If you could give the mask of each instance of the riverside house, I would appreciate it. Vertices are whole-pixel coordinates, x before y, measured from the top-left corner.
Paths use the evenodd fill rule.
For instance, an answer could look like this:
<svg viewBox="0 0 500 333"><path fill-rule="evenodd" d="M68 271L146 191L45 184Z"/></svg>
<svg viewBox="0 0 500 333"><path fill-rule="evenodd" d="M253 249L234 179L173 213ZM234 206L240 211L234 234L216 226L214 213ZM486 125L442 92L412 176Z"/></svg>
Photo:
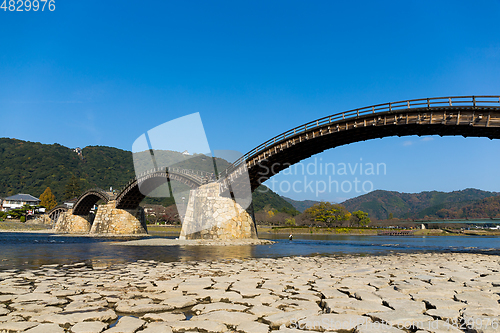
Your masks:
<svg viewBox="0 0 500 333"><path fill-rule="evenodd" d="M25 205L27 204L32 206L36 206L39 205L40 201L39 199L28 194L16 194L16 195L8 197L3 200L2 211L6 212L13 209L17 209L21 208Z"/></svg>

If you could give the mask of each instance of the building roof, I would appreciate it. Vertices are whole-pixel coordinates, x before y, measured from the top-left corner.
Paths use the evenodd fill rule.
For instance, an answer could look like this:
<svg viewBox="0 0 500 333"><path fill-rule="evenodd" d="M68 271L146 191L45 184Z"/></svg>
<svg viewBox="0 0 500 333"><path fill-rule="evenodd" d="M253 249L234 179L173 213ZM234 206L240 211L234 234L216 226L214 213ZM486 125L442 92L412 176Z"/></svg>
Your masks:
<svg viewBox="0 0 500 333"><path fill-rule="evenodd" d="M41 200L29 194L16 194L16 195L5 198L5 200L12 201L16 200L20 201L29 202L34 202L34 201L38 202Z"/></svg>

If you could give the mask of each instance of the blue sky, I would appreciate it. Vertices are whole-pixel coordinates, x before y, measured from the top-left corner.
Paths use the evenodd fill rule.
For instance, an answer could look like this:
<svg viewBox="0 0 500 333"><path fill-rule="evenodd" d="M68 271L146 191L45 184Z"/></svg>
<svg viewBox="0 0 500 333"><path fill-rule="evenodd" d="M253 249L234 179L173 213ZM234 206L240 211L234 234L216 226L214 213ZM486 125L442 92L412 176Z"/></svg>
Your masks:
<svg viewBox="0 0 500 333"><path fill-rule="evenodd" d="M56 0L55 12L0 12L0 109L1 123L0 136L45 143L59 143L68 147L102 145L131 150L132 144L141 134L167 121L199 111L212 150L231 149L245 152L277 134L314 119L334 113L368 105L407 99L456 95L500 94L500 30L498 26L500 1L441 1L392 1L380 2L288 1L68 1ZM324 162L355 164L360 161L387 164L387 174L369 177L375 188L408 192L431 190L451 191L471 187L499 192L500 142L483 139L402 137L370 141L333 149L316 156ZM295 199L321 199L338 201L360 194L352 190L348 193L283 193ZM275 180L298 180L280 174ZM352 175L338 180L355 181ZM315 182L327 179L316 175Z"/></svg>

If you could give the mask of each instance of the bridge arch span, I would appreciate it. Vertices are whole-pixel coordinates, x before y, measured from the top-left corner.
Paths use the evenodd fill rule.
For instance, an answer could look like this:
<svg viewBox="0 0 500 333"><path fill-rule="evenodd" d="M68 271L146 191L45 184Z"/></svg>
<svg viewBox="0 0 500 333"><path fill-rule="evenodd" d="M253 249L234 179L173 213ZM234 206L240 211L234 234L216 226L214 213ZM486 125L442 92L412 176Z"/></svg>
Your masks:
<svg viewBox="0 0 500 333"><path fill-rule="evenodd" d="M112 194L109 193L99 188L95 188L88 190L78 197L73 207L73 215L88 215L96 203L100 200L104 201L106 203L113 199Z"/></svg>
<svg viewBox="0 0 500 333"><path fill-rule="evenodd" d="M149 193L158 187L170 181L177 181L182 183L193 189L197 188L207 181L210 173L206 172L173 168L169 168L167 173L165 169L159 170L153 170L136 178L132 179L118 195L116 199L116 208L123 209L134 209L138 207L140 203L145 197L144 193Z"/></svg>
<svg viewBox="0 0 500 333"><path fill-rule="evenodd" d="M401 101L371 106L339 113L318 119L285 132L267 141L248 152L222 173L221 182L241 167L246 167L250 178L252 191L269 178L290 166L302 160L328 149L352 143L373 139L393 136L428 135L478 137L487 137L491 139L500 139L500 96L455 96Z"/></svg>
<svg viewBox="0 0 500 333"><path fill-rule="evenodd" d="M58 219L61 214L68 211L68 207L65 205L58 205L50 210L48 213L48 215L52 223L58 222L57 221Z"/></svg>

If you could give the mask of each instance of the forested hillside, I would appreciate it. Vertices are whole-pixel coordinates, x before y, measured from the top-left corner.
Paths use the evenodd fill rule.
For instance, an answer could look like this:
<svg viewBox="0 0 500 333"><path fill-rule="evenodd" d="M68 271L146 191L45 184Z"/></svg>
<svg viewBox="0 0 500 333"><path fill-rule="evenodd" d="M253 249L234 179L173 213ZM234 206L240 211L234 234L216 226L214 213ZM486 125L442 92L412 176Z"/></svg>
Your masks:
<svg viewBox="0 0 500 333"><path fill-rule="evenodd" d="M267 187L261 184L253 193L253 203L255 212L269 209L273 208L279 211L289 210L290 211L295 210L294 206L285 200L284 198L277 194Z"/></svg>
<svg viewBox="0 0 500 333"><path fill-rule="evenodd" d="M371 218L379 220L391 218L400 218L404 219L411 218L438 217L446 217L448 209L451 215L459 215L458 211L467 206L472 205L486 198L498 196L498 193L494 192L483 191L475 189L466 189L461 191L454 191L449 193L436 191L416 193L402 193L391 191L386 191L378 190L343 202L343 204L349 211L360 210L367 212ZM476 208L476 215L480 216L487 217L486 212L479 212Z"/></svg>
<svg viewBox="0 0 500 333"><path fill-rule="evenodd" d="M436 216L440 218L451 219L463 219L486 218L500 218L500 196L486 198L461 207L455 205L448 208L442 208L436 212Z"/></svg>
<svg viewBox="0 0 500 333"><path fill-rule="evenodd" d="M308 208L320 202L321 201L308 200L304 200L300 201L291 199L286 197L283 197L283 199L291 204L296 209L301 212L303 212Z"/></svg>
<svg viewBox="0 0 500 333"><path fill-rule="evenodd" d="M76 176L82 189L87 189L93 187L99 187L104 189L115 188L120 188L134 177L134 171L131 152L109 147L91 146L83 149L83 158L69 148L56 144L48 145L12 139L0 138L0 196L7 196L19 193L27 193L39 197L48 186L59 201L63 200L65 185L70 181L72 174Z"/></svg>

